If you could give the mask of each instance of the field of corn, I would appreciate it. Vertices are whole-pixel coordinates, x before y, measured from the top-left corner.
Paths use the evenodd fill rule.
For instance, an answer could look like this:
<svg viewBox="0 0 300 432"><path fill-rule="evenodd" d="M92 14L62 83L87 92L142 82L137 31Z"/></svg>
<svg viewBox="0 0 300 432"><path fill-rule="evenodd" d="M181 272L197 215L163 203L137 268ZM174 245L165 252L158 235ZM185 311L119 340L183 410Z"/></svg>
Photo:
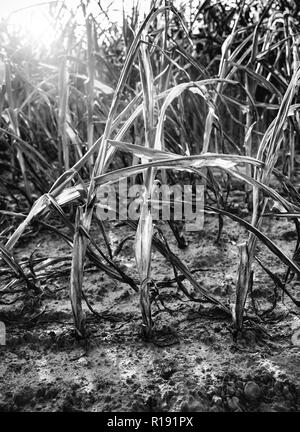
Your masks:
<svg viewBox="0 0 300 432"><path fill-rule="evenodd" d="M300 95L300 3L290 0L185 0L131 1L130 6L116 0L109 6L93 0L73 0L72 8L64 1L42 5L56 31L51 41L33 40L7 17L0 20L0 411L236 411L300 411ZM187 227L190 221L173 217L176 200L171 200L169 220L154 217L154 207L161 216L165 198L155 193L159 186L190 186L190 197L204 226ZM113 5L119 9L119 20L115 24L109 12ZM129 187L139 186L141 193L124 198ZM134 203L140 217L129 217L127 210ZM113 217L109 217L113 195L116 199ZM197 207L197 187L204 191Z"/></svg>

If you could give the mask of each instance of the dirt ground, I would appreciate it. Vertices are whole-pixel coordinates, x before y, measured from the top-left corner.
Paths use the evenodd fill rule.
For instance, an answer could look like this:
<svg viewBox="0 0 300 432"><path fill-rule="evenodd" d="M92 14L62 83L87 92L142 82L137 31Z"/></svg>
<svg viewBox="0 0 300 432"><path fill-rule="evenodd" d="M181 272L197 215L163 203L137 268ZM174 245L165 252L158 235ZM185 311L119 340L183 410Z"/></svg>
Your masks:
<svg viewBox="0 0 300 432"><path fill-rule="evenodd" d="M300 311L287 297L277 293L277 304L273 311L254 321L246 320L243 334L234 340L230 317L208 303L193 303L178 292L176 284L160 289L160 297L169 310L163 309L160 303L153 304L155 335L154 342L145 342L141 335L141 319L138 294L128 286L110 279L93 266L85 272L84 291L92 306L103 317L95 316L84 304L89 335L87 342L78 341L74 336L68 291L69 277L67 272L52 277L41 287L43 294L34 311L17 302L9 306L1 306L0 319L6 323L7 345L0 347L0 411L181 411L300 411L300 349L297 338L300 327ZM237 244L247 237L247 233L237 224L226 218L220 243L216 244L218 217L206 214L204 230L198 233L187 233L188 248L178 249L170 230L163 228L173 250L189 268L197 270L194 274L199 283L228 305L233 302L238 264ZM55 234L43 230L21 242L16 250L17 258L28 257L38 245L38 257L53 257L71 254L68 246ZM263 229L291 257L296 240L294 225L284 219L266 219ZM262 269L255 264L253 299L260 313L271 307L274 300L274 286ZM131 277L137 279L132 240L128 240L116 259ZM157 251L153 251L153 276L157 282L174 278L171 267ZM285 271L273 255L259 244L259 256L268 268L281 276ZM114 223L110 225L109 235L112 243L117 248L118 241L131 233L127 226ZM289 286L294 295L299 298L299 281L295 279ZM254 315L250 301L248 307L249 314ZM192 292L192 286L185 281L185 286ZM94 227L94 238L100 237Z"/></svg>

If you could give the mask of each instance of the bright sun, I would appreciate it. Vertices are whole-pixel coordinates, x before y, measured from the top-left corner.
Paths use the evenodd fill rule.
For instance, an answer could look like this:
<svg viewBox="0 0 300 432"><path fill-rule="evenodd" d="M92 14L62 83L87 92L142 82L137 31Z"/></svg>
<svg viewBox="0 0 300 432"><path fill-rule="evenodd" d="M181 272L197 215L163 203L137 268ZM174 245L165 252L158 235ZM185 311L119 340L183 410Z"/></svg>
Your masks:
<svg viewBox="0 0 300 432"><path fill-rule="evenodd" d="M62 24L62 20L55 20L55 14L64 6L66 6L65 10L73 11L79 23L82 22L82 10L80 6L81 0L0 0L1 15L8 23L9 29L18 33L33 45L42 45L47 46L54 40L56 31L59 33L58 24ZM130 5L139 2L139 0L100 0L102 11L105 10L106 14L112 22L122 22L122 9L123 5L130 10ZM90 6L86 9L87 13L91 12L96 18L100 11L98 0L91 0L87 4ZM101 16L101 25L103 30L106 24L102 14ZM50 5L55 12L50 14Z"/></svg>
<svg viewBox="0 0 300 432"><path fill-rule="evenodd" d="M6 20L9 29L20 34L32 44L38 44L46 45L53 41L55 34L55 22L49 11L49 6L51 2L43 2L42 0L0 0L1 9L2 15ZM60 3L58 2L52 2L53 3Z"/></svg>

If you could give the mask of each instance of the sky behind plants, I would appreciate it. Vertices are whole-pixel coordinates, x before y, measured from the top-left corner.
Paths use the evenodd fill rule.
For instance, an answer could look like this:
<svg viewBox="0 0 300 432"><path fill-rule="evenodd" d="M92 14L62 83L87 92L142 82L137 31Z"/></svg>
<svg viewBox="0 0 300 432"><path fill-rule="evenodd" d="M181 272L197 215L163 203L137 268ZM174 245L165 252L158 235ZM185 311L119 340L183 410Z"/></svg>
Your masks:
<svg viewBox="0 0 300 432"><path fill-rule="evenodd" d="M65 25L61 20L55 19L56 14L61 10L60 6L75 13L79 23L83 20L81 4L81 0L52 0L48 1L40 0L0 0L1 16L6 22L10 31L22 36L27 41L32 45L48 46L54 40L55 34L62 30L56 27ZM126 11L130 16L133 5L138 5L140 19L142 19L145 13L148 13L152 2L141 0L99 0L83 1L88 4L87 13L92 13L94 17L101 16L101 25L102 31L110 27L111 23L118 23L121 27L123 18L122 13L123 5ZM175 6L184 5L188 16L189 4L191 7L190 11L195 11L202 2L199 0L173 0ZM226 0L226 6L235 2L232 0ZM186 16L188 22L190 17ZM49 12L52 6L52 13ZM100 3L102 10L100 8L98 3Z"/></svg>
<svg viewBox="0 0 300 432"><path fill-rule="evenodd" d="M39 0L0 0L1 15L8 23L10 29L23 33L34 43L37 42L50 43L54 37L55 31L55 21L49 12L50 5L57 6L58 11L60 6L65 5L68 9L74 11L79 10L78 19L80 21L82 14L80 6L80 0L47 1ZM122 8L123 0L101 0L100 4L103 9L108 15L111 22L122 22ZM101 12L96 0L91 0L90 5L89 12L92 12L94 16ZM134 0L126 0L125 5L126 8L130 7Z"/></svg>

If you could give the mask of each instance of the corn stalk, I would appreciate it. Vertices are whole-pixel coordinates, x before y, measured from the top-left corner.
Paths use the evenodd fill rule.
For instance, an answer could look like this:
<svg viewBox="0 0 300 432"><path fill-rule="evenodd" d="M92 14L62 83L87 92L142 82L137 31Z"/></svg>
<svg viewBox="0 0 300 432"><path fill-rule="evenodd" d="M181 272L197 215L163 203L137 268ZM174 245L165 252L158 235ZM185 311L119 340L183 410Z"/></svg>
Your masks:
<svg viewBox="0 0 300 432"><path fill-rule="evenodd" d="M79 206L76 211L75 230L73 242L72 259L70 285L70 298L74 322L76 331L79 337L84 337L86 333L84 316L82 308L82 288L85 258L88 242L88 237L86 233L89 232L92 216L93 208L91 207L84 210L82 206Z"/></svg>

